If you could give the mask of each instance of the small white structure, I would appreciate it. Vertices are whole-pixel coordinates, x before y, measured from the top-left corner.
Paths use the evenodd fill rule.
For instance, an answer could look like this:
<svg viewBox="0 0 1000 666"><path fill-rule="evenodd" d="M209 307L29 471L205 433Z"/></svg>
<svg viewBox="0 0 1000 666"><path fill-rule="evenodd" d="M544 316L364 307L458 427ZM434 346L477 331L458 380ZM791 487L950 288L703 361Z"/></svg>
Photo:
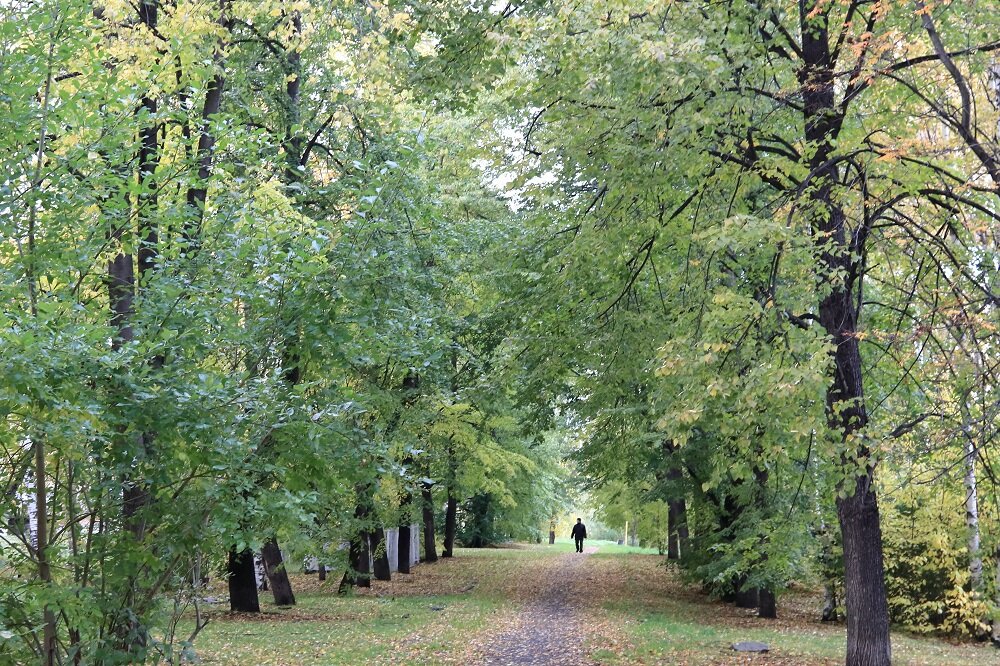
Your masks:
<svg viewBox="0 0 1000 666"><path fill-rule="evenodd" d="M384 530L386 546L386 550L390 571L394 572L398 571L398 538L399 532L398 528L389 528Z"/></svg>
<svg viewBox="0 0 1000 666"><path fill-rule="evenodd" d="M399 534L398 528L388 528L384 530L386 542L386 550L389 563L390 571L397 572L399 568L399 562L398 558L399 550L398 546ZM416 524L410 525L410 566L412 567L420 562L420 527Z"/></svg>

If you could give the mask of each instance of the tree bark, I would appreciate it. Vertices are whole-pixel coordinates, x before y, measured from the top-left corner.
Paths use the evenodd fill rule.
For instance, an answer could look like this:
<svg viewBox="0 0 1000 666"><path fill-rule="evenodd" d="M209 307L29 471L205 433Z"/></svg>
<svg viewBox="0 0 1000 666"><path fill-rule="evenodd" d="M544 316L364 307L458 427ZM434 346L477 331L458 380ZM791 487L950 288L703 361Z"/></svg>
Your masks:
<svg viewBox="0 0 1000 666"><path fill-rule="evenodd" d="M995 582L995 589L994 604L1000 607L1000 545L994 550ZM991 632L991 642L998 648L1000 648L1000 619L994 619L992 623Z"/></svg>
<svg viewBox="0 0 1000 666"><path fill-rule="evenodd" d="M234 545L229 551L227 563L228 584L231 612L260 613L260 608L256 580L253 553L248 548L238 553Z"/></svg>
<svg viewBox="0 0 1000 666"><path fill-rule="evenodd" d="M432 485L427 483L423 483L421 491L423 527L424 557L424 562L436 562L438 558L436 552L434 514Z"/></svg>
<svg viewBox="0 0 1000 666"><path fill-rule="evenodd" d="M379 526L372 532L371 542L373 553L373 575L376 580L387 581L391 581L391 570L388 557L388 550L383 527Z"/></svg>
<svg viewBox="0 0 1000 666"><path fill-rule="evenodd" d="M776 606L776 599L773 590L769 588L762 588L759 590L758 605L758 617L770 619L777 619Z"/></svg>
<svg viewBox="0 0 1000 666"><path fill-rule="evenodd" d="M672 440L666 439L661 444L662 451L668 467L660 479L666 482L666 487L671 497L668 501L668 546L667 551L668 559L676 560L681 558L687 549L687 542L689 535L686 516L686 502L684 497L679 494L678 488L683 480L683 475L679 463L671 458L678 455L677 449Z"/></svg>
<svg viewBox="0 0 1000 666"><path fill-rule="evenodd" d="M755 587L747 587L741 582L735 594L735 605L740 608L758 608L759 604L759 589Z"/></svg>
<svg viewBox="0 0 1000 666"><path fill-rule="evenodd" d="M457 525L457 499L456 495L457 469L453 439L449 439L447 450L447 466L446 503L444 533L444 540L442 556L449 558L454 556L454 547ZM453 368L457 368L457 355L453 353ZM453 379L453 392L458 391Z"/></svg>
<svg viewBox="0 0 1000 666"><path fill-rule="evenodd" d="M221 109L222 96L225 85L225 78L223 70L224 56L221 43L213 54L213 63L218 69L207 87L201 115L201 124L195 156L197 169L195 182L187 189L186 200L189 211L189 218L184 225L184 236L191 246L191 252L196 249L204 217L209 181L214 161L214 151L216 139L211 126L212 119ZM228 0L220 0L220 16L218 22L223 29L229 29L229 20L227 15L228 7Z"/></svg>
<svg viewBox="0 0 1000 666"><path fill-rule="evenodd" d="M409 522L408 512L404 511L402 523L407 523L399 526L397 550L397 572L407 574L411 573L410 561L411 559L411 542L412 538Z"/></svg>
<svg viewBox="0 0 1000 666"><path fill-rule="evenodd" d="M264 543L261 556L265 566L265 572L276 606L290 606L296 604L295 599L281 552L275 537L273 537Z"/></svg>
<svg viewBox="0 0 1000 666"><path fill-rule="evenodd" d="M868 220L863 221L856 230L850 230L844 212L834 200L833 187L838 180L837 162L831 159L844 113L835 101L834 65L829 32L830 6L816 0L800 3L802 67L799 72L806 141L815 148L808 162L813 180L808 196L817 253L818 277L829 292L819 303L819 319L833 346L834 375L827 393L827 411L830 428L839 433L845 449L841 462L847 470L846 496L837 498L837 510L843 536L848 633L846 662L847 666L891 666L891 651L879 512L874 487L874 463L869 449L853 436L867 425L868 417L864 400L861 357L857 337L858 291L861 282L860 257L864 254Z"/></svg>
<svg viewBox="0 0 1000 666"><path fill-rule="evenodd" d="M888 611L885 587L879 512L874 491L870 489L871 477L867 476L857 479L854 494L838 500L837 505L843 536L845 575L845 589L848 629L847 665L852 666L888 666L891 662Z"/></svg>
<svg viewBox="0 0 1000 666"><path fill-rule="evenodd" d="M964 427L966 440L964 455L964 483L966 496L965 505L966 511L967 543L970 560L969 567L971 589L976 592L981 592L983 588L983 564L981 551L976 464L977 447L975 440L970 430L968 415Z"/></svg>
<svg viewBox="0 0 1000 666"><path fill-rule="evenodd" d="M686 518L686 502L684 498L668 500L668 559L677 560L683 558L683 553L687 551L687 543L689 535ZM677 474L681 474L678 469Z"/></svg>
<svg viewBox="0 0 1000 666"><path fill-rule="evenodd" d="M446 506L445 521L444 546L442 557L454 557L454 545L456 536L457 522L457 500L451 488L449 488Z"/></svg>
<svg viewBox="0 0 1000 666"><path fill-rule="evenodd" d="M352 586L365 587L371 587L370 555L371 551L370 542L370 535L367 523L370 513L368 505L367 487L360 485L356 488L357 503L354 516L356 527L356 531L350 542L349 548L348 567L343 577L338 592L343 593Z"/></svg>

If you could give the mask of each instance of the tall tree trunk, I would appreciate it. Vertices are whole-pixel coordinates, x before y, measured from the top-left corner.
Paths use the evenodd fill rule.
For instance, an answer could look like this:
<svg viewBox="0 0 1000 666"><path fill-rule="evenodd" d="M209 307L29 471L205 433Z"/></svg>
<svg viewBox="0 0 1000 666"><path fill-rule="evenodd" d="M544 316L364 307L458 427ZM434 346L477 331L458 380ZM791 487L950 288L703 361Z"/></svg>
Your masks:
<svg viewBox="0 0 1000 666"><path fill-rule="evenodd" d="M830 6L818 0L800 2L802 68L799 73L806 141L815 147L808 162L813 183L808 195L818 258L819 277L828 293L819 303L819 320L833 344L833 379L827 394L827 411L830 427L839 434L845 448L842 463L849 474L836 504L843 537L848 632L846 662L847 666L890 666L891 651L879 512L874 485L874 464L869 448L854 436L867 425L868 417L864 400L861 357L857 337L857 303L861 280L860 257L864 256L868 221L864 220L856 230L850 230L844 212L834 200L833 187L838 180L837 161L831 159L844 113L835 101L835 68L829 34Z"/></svg>
<svg viewBox="0 0 1000 666"><path fill-rule="evenodd" d="M685 498L680 493L680 488L683 477L679 462L673 457L678 455L677 449L672 440L667 439L662 442L661 447L666 461L669 466L661 478L665 481L671 498L668 502L668 559L676 560L681 558L687 549L687 542L689 535L687 523Z"/></svg>
<svg viewBox="0 0 1000 666"><path fill-rule="evenodd" d="M424 552L424 561L429 562L436 562L438 558L436 551L436 539L435 530L432 485L424 482L421 490L422 506L423 530Z"/></svg>
<svg viewBox="0 0 1000 666"><path fill-rule="evenodd" d="M993 601L994 605L1000 607L1000 546L997 546L994 552L995 581L995 595ZM992 620L991 635L992 644L1000 649L1000 618Z"/></svg>
<svg viewBox="0 0 1000 666"><path fill-rule="evenodd" d="M964 455L964 476L967 537L967 545L970 559L969 566L971 589L976 592L981 592L983 588L983 564L981 551L976 464L977 449L976 440L971 431L971 416L968 412L968 407L963 407L963 433L965 438Z"/></svg>
<svg viewBox="0 0 1000 666"><path fill-rule="evenodd" d="M371 587L371 583L372 573L371 568L372 560L371 555L372 551L371 540L371 532L365 531L359 542L359 552L357 564L358 577L356 581L359 587Z"/></svg>
<svg viewBox="0 0 1000 666"><path fill-rule="evenodd" d="M758 609L758 617L770 619L774 619L777 617L776 608L776 599L773 590L769 588L762 588L759 590Z"/></svg>
<svg viewBox="0 0 1000 666"><path fill-rule="evenodd" d="M373 566L373 575L376 580L385 581L391 580L391 569L388 557L388 546L385 536L385 532L382 526L378 526L373 530L371 539Z"/></svg>
<svg viewBox="0 0 1000 666"><path fill-rule="evenodd" d="M759 589L755 587L746 586L745 581L741 580L738 585L735 595L735 605L740 608L758 608L759 604Z"/></svg>
<svg viewBox="0 0 1000 666"><path fill-rule="evenodd" d="M39 579L46 587L52 584L51 568L48 555L49 544L46 475L46 461L43 440L39 435L32 438L35 463L34 480L36 520L36 537L35 552ZM47 603L43 609L42 663L46 666L52 666L57 663L57 639L55 611Z"/></svg>
<svg viewBox="0 0 1000 666"><path fill-rule="evenodd" d="M408 516L404 515L404 521L407 524L400 524L398 533L397 556L397 572L407 574L411 573L411 568L410 564L412 555L411 551L412 537Z"/></svg>
<svg viewBox="0 0 1000 666"><path fill-rule="evenodd" d="M261 555L265 568L265 572L276 606L290 606L295 604L295 599L281 552L275 537L273 537L264 543Z"/></svg>
<svg viewBox="0 0 1000 666"><path fill-rule="evenodd" d="M668 559L677 560L682 558L683 554L687 551L688 531L686 515L686 502L684 498L668 500Z"/></svg>
<svg viewBox="0 0 1000 666"><path fill-rule="evenodd" d="M444 544L442 556L449 558L454 556L454 547L456 535L457 523L457 500L451 487L449 487L446 505L444 533Z"/></svg>
<svg viewBox="0 0 1000 666"><path fill-rule="evenodd" d="M444 539L442 557L453 558L457 524L457 499L456 495L457 471L457 461L455 455L453 436L448 442L446 453L447 474L446 481L446 503L444 533ZM453 366L457 374L457 354L453 353ZM457 392L457 387L453 379L453 392Z"/></svg>
<svg viewBox="0 0 1000 666"><path fill-rule="evenodd" d="M253 553L248 548L238 553L233 545L228 553L227 568L227 575L231 612L260 613L260 608L257 588Z"/></svg>
<svg viewBox="0 0 1000 666"><path fill-rule="evenodd" d="M471 536L468 546L472 548L482 548L490 544L488 537L491 533L490 508L490 495L487 493L479 493L472 498L469 504Z"/></svg>
<svg viewBox="0 0 1000 666"><path fill-rule="evenodd" d="M225 85L223 45L219 44L213 55L213 62L217 70L207 87L201 115L200 129L195 156L197 169L195 182L188 188L186 196L189 217L184 226L184 236L191 246L189 252L196 250L204 217L209 181L214 162L216 138L212 130L212 119L221 109L222 96ZM228 7L228 0L219 0L219 26L225 30L229 28Z"/></svg>
<svg viewBox="0 0 1000 666"><path fill-rule="evenodd" d="M338 592L343 593L352 586L367 587L371 586L370 555L371 551L369 527L367 523L370 513L368 502L367 488L360 484L356 489L357 502L354 515L356 527L356 531L350 542L349 548L348 567L343 577Z"/></svg>

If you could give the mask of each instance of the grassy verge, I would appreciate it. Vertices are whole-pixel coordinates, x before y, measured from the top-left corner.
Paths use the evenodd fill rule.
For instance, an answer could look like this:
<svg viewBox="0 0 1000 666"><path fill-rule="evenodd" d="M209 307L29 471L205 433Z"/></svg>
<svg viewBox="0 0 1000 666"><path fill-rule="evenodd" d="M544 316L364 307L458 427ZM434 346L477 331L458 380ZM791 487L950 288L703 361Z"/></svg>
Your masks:
<svg viewBox="0 0 1000 666"><path fill-rule="evenodd" d="M846 639L844 626L823 624L815 618L819 601L814 594L802 591L790 592L779 601L779 620L757 619L752 612L712 600L679 582L677 574L664 568L660 557L619 557L607 555L603 558L594 558L596 579L617 579L610 584L614 591L601 602L608 616L624 625L631 646L623 651L603 650L596 654L604 664L727 664L838 665L843 663ZM1000 653L984 644L953 642L896 632L893 636L894 664L938 666L983 666L1000 663ZM767 654L757 655L735 654L730 645L741 640L767 643L772 650Z"/></svg>

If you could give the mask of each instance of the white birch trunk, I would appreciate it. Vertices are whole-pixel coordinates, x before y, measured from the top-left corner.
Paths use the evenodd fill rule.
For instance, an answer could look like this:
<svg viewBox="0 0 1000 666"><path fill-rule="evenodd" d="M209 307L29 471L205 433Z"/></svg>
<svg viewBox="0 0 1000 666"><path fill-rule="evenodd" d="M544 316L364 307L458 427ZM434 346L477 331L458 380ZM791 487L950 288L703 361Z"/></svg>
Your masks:
<svg viewBox="0 0 1000 666"><path fill-rule="evenodd" d="M975 441L967 429L966 433L965 456L965 468L964 481L966 496L966 523L968 531L968 549L970 560L969 567L971 587L975 591L981 591L983 583L983 564L981 552L981 545L976 470L976 456L977 450Z"/></svg>

